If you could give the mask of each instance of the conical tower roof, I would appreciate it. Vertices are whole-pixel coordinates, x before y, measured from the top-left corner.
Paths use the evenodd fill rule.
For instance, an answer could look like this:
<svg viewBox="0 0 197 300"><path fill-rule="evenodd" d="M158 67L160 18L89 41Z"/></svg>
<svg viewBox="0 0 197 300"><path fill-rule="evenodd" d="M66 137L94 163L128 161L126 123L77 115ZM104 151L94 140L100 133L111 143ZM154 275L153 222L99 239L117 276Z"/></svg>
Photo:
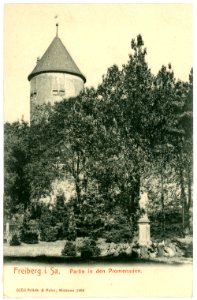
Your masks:
<svg viewBox="0 0 197 300"><path fill-rule="evenodd" d="M58 36L56 36L53 40L44 54L40 60L38 61L36 66L30 74L29 73L28 79L29 81L35 76L42 73L53 72L63 73L70 74L78 76L84 80L86 83L86 79L84 75L82 74L70 55L67 50Z"/></svg>

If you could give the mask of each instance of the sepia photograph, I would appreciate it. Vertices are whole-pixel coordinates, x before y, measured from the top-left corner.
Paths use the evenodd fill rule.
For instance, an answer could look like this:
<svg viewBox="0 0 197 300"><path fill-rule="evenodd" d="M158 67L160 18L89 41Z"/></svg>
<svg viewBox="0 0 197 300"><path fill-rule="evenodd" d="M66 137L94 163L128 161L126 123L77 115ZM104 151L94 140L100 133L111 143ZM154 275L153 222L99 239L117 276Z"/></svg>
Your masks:
<svg viewBox="0 0 197 300"><path fill-rule="evenodd" d="M7 298L138 298L193 297L193 248L193 57L192 22L193 8L192 3L73 3L55 4L11 3L4 5L4 79L4 151L3 226L3 295Z"/></svg>

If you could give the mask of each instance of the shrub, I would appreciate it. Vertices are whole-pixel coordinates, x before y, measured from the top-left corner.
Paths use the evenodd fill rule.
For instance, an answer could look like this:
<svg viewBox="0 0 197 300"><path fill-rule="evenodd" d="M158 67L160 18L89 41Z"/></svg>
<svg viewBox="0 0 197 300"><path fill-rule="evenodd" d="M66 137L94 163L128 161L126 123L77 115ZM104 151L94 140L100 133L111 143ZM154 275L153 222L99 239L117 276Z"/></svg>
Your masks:
<svg viewBox="0 0 197 300"><path fill-rule="evenodd" d="M81 253L81 257L86 258L92 257L95 256L99 256L100 254L100 248L97 246L95 241L90 239L86 239L84 242L84 245L79 248L79 249Z"/></svg>
<svg viewBox="0 0 197 300"><path fill-rule="evenodd" d="M106 233L102 236L105 238L107 243L116 243L127 242L132 240L132 233L129 229L125 228L124 230L113 229L110 231L104 232Z"/></svg>
<svg viewBox="0 0 197 300"><path fill-rule="evenodd" d="M91 248L87 246L83 246L85 247L81 248L81 257L83 258L87 258L95 256L93 255L93 251L92 248Z"/></svg>
<svg viewBox="0 0 197 300"><path fill-rule="evenodd" d="M73 228L73 230L69 229L71 230L68 230L67 239L70 241L75 241L75 240L77 236L76 232Z"/></svg>
<svg viewBox="0 0 197 300"><path fill-rule="evenodd" d="M37 244L38 242L38 234L37 232L27 231L22 231L21 236L21 241L28 244Z"/></svg>
<svg viewBox="0 0 197 300"><path fill-rule="evenodd" d="M63 256L72 256L70 257L76 256L76 247L74 243L70 241L69 241L65 244L64 248L61 253L62 253Z"/></svg>
<svg viewBox="0 0 197 300"><path fill-rule="evenodd" d="M58 238L59 227L57 226L54 227L50 226L48 228L48 226L43 229L42 230L40 234L40 237L42 241L51 242L53 242L57 240Z"/></svg>
<svg viewBox="0 0 197 300"><path fill-rule="evenodd" d="M38 224L36 220L31 219L31 215L29 211L26 211L22 225L20 229L20 237L22 242L29 244L37 244L38 242Z"/></svg>
<svg viewBox="0 0 197 300"><path fill-rule="evenodd" d="M76 223L74 211L73 206L72 207L70 202L66 207L66 213L65 211L63 220L62 229L62 234L64 239L71 241L75 241L75 240L77 236L76 227Z"/></svg>
<svg viewBox="0 0 197 300"><path fill-rule="evenodd" d="M11 247L12 246L17 246L21 245L21 243L17 234L14 234L11 239L9 243Z"/></svg>

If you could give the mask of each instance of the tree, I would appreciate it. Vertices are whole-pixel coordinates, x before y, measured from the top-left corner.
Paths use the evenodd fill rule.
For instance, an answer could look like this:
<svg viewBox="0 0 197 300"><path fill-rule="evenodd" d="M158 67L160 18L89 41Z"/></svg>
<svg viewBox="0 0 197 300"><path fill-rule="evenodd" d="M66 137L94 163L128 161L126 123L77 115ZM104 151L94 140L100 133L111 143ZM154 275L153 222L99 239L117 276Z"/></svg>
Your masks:
<svg viewBox="0 0 197 300"><path fill-rule="evenodd" d="M18 212L23 212L27 207L30 201L30 187L27 178L25 170L29 160L28 136L29 132L29 125L23 121L11 123L5 123L4 130L4 183L5 181L4 190L4 206L5 214L10 217L14 214Z"/></svg>
<svg viewBox="0 0 197 300"><path fill-rule="evenodd" d="M190 83L180 81L175 79L171 64L167 68L163 65L156 76L152 74L146 61L146 51L142 37L138 35L136 39L131 41L131 52L128 62L120 69L115 65L109 68L101 83L97 89L85 89L78 97L67 99L57 103L53 106L46 104L34 107L34 115L27 133L27 152L28 158L25 162L23 169L24 177L26 181L33 210L35 215L39 208L39 199L52 193L52 183L57 179L62 180L66 179L74 185L75 193L68 206L63 195L59 195L56 203L50 209L46 206L41 213L43 221L41 225L44 238L54 239L58 237L60 226L63 235L74 239L77 234L88 234L88 227L94 236L100 235L106 225L104 220L109 218L116 206L117 212L117 220L123 220L121 215L124 211L124 229L129 226L133 235L140 212L139 206L140 188L148 186L147 182L151 180L157 183L153 187L148 187L151 197L151 207L162 212L163 235L165 238L166 224L165 218L177 203L182 206L182 215L183 231L188 225L188 212L191 206L192 198L192 136L191 132L192 122L192 75L190 75ZM50 237L50 230L46 233L44 223L49 225L53 232ZM57 228L58 223L62 224ZM170 191L169 186L173 187Z"/></svg>
<svg viewBox="0 0 197 300"><path fill-rule="evenodd" d="M192 230L190 223L190 210L192 206L192 166L193 162L192 158L193 154L193 71L191 70L188 83L181 82L177 82L178 87L176 93L179 97L182 104L176 113L177 118L176 127L176 137L174 141L176 150L176 168L181 191L182 213L182 230L184 235Z"/></svg>
<svg viewBox="0 0 197 300"><path fill-rule="evenodd" d="M91 150L91 139L93 135L94 128L93 127L92 117L88 110L91 110L91 104L88 94L84 94L74 98L69 99L57 104L54 109L54 113L51 117L51 123L56 125L51 127L51 131L55 137L56 157L56 163L62 166L61 171L62 174L69 174L75 182L76 193L78 202L80 203L82 191L87 190L87 169L89 154Z"/></svg>
<svg viewBox="0 0 197 300"><path fill-rule="evenodd" d="M150 136L149 135L152 146L153 156L153 160L156 160L158 165L158 173L160 177L160 196L161 210L163 230L163 238L165 238L165 212L166 208L165 203L165 195L164 191L166 171L170 167L169 162L172 158L173 147L169 138L169 133L174 127L175 120L174 109L173 105L176 100L174 96L175 88L175 80L173 71L171 69L171 64L168 67L162 66L154 80L153 99L153 106L151 114L151 118L152 122L151 126L152 128L152 132Z"/></svg>
<svg viewBox="0 0 197 300"><path fill-rule="evenodd" d="M138 213L139 207L138 203L140 191L140 182L143 172L144 166L148 157L148 143L147 134L150 122L148 118L148 112L151 105L152 79L153 77L145 60L146 50L143 46L143 41L140 34L136 40L132 40L131 45L133 53L130 54L128 63L124 65L121 71L116 66L112 66L108 71L107 75L103 78L103 82L98 88L99 97L102 101L100 107L102 105L100 121L102 125L100 131L103 135L102 139L104 151L106 155L103 161L105 161L103 169L103 173L106 174L103 181L105 182L107 177L108 186L107 189L113 191L112 198L116 201L120 201L128 216L131 217L134 228L136 228L136 222L138 218Z"/></svg>
<svg viewBox="0 0 197 300"><path fill-rule="evenodd" d="M187 202L185 190L185 173L184 169L186 166L185 161L192 159L191 151L186 153L183 145L186 144L185 133L189 131L191 136L191 125L187 125L192 123L188 121L185 129L183 128L182 121L186 116L191 118L191 111L186 111L186 104L188 100L188 83L182 82L174 78L174 74L171 68L170 63L167 69L163 65L154 80L153 99L152 111L151 109L149 113L152 131L147 135L149 138L152 145L152 163L158 170L158 179L160 183L160 204L163 222L163 235L165 238L165 220L166 210L169 210L168 206L169 204L169 195L165 198L167 195L167 187L173 184L177 188L177 197L180 185L180 203L182 207L182 233L185 229L185 220L186 202ZM188 165L191 173L191 163L187 163L187 167ZM190 139L190 145L192 145L191 138ZM184 154L187 158L184 159ZM173 195L173 190L171 194Z"/></svg>
<svg viewBox="0 0 197 300"><path fill-rule="evenodd" d="M34 107L34 118L32 118L28 137L29 149L29 159L25 169L30 188L31 201L38 202L39 199L46 196L50 194L52 188L51 184L55 178L57 178L59 171L57 167L55 153L56 149L55 138L51 131L51 125L49 121L50 116L53 110L52 106L49 104L42 104L44 105Z"/></svg>

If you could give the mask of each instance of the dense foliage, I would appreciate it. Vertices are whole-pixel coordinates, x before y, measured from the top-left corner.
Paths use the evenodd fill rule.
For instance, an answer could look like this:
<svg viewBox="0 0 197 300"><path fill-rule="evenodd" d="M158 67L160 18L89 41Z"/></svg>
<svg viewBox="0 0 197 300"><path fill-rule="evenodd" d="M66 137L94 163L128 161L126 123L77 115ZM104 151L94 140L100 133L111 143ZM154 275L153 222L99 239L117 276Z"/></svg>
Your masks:
<svg viewBox="0 0 197 300"><path fill-rule="evenodd" d="M139 203L140 192L142 188L147 190L149 197L149 214L153 222L159 222L159 228L165 239L166 229L174 218L178 221L180 233L184 234L191 230L192 188L192 116L193 80L191 71L188 83L175 79L170 63L168 67L162 66L157 75L153 75L146 62L146 50L141 35L131 42L132 54L129 55L128 63L122 66L121 70L115 65L109 68L101 83L97 89L85 89L78 97L63 100L53 106L46 104L35 108L30 128L24 121L5 125L5 208L10 216L19 211L20 205L23 205L23 214L33 203L34 211L31 215L32 219L39 219L39 226L42 240L49 241L66 238L73 241L77 236L88 236L92 238L105 237L110 241L127 241L132 239L137 225L137 220L140 214ZM59 181L66 180L73 183L74 191L70 199L66 198L64 189L51 205L41 202L40 199L51 195L53 191L52 184L57 177Z"/></svg>
<svg viewBox="0 0 197 300"><path fill-rule="evenodd" d="M76 247L74 243L70 241L67 241L61 253L63 255L61 256L66 256L75 257L76 255Z"/></svg>
<svg viewBox="0 0 197 300"><path fill-rule="evenodd" d="M21 243L18 236L15 234L11 237L10 243L9 241L10 246L20 246L21 244Z"/></svg>

